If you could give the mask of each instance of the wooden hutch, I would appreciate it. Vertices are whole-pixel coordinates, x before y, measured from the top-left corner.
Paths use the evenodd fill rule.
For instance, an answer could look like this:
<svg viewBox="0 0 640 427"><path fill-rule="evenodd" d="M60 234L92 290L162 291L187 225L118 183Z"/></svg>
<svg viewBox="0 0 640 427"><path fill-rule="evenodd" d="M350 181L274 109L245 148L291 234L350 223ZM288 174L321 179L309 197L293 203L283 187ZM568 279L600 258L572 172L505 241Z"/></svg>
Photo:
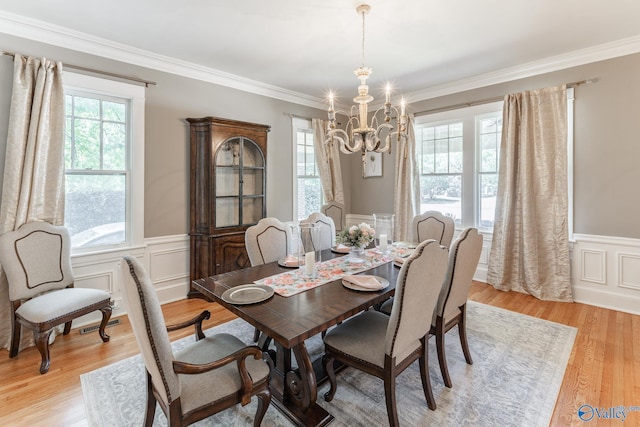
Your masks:
<svg viewBox="0 0 640 427"><path fill-rule="evenodd" d="M190 280L194 280L250 266L245 246L245 230L266 216L266 170L267 136L270 126L212 117L186 119L190 127ZM190 285L189 297L202 297Z"/></svg>

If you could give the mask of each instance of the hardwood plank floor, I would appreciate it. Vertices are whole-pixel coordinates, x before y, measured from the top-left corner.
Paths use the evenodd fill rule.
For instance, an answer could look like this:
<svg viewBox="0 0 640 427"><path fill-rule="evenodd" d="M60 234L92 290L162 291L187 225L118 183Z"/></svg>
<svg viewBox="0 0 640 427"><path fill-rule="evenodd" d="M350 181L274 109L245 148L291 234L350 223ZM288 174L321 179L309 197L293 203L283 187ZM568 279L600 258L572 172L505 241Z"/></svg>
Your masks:
<svg viewBox="0 0 640 427"><path fill-rule="evenodd" d="M551 426L585 426L585 422L579 419L577 411L581 405L588 404L595 408L640 406L640 316L633 315L576 303L543 302L525 294L500 292L483 283L474 282L469 296L472 300L578 328L578 332L553 415ZM51 367L49 373L41 376L38 371L40 356L34 346L22 351L16 359L9 359L7 350L0 350L0 426L87 426L79 375L139 353L127 317L123 316L120 324L109 328L110 342L104 345L95 331L81 336L76 328L67 336L59 336L51 347ZM162 307L168 324L185 320L207 308L213 315L204 325L208 328L235 318L233 314L216 304L193 298L168 304ZM592 419L587 426L640 425L640 412L629 412L623 425L620 420ZM189 330L171 332L171 339L175 340L193 332Z"/></svg>

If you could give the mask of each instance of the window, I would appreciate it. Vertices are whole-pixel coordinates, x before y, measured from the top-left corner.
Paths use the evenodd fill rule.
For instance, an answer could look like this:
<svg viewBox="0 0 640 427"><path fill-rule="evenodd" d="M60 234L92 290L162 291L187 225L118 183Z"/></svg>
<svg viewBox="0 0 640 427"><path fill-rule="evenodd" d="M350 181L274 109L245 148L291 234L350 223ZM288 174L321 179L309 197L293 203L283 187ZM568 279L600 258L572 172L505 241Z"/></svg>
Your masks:
<svg viewBox="0 0 640 427"><path fill-rule="evenodd" d="M419 117L416 121L416 147L421 189L421 211L436 210L452 217L458 227L473 226L484 229L491 229L493 225L497 184L499 151L502 123L502 102L455 110Z"/></svg>
<svg viewBox="0 0 640 427"><path fill-rule="evenodd" d="M314 137L310 121L298 119L294 119L293 124L295 148L295 173L296 175L294 187L294 213L293 218L298 221L307 218L312 212L319 212L323 201L323 196L321 183L318 169L315 158Z"/></svg>
<svg viewBox="0 0 640 427"><path fill-rule="evenodd" d="M128 246L141 243L143 235L142 201L143 153L143 133L144 91L141 87L87 76L65 73L65 225L71 233L74 252Z"/></svg>

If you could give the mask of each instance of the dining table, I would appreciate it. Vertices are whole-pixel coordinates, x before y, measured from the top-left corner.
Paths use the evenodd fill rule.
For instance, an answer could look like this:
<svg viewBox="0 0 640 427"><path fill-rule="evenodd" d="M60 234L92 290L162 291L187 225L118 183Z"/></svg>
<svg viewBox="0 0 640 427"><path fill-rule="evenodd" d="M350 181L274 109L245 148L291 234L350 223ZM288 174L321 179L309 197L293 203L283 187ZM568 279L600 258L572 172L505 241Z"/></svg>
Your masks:
<svg viewBox="0 0 640 427"><path fill-rule="evenodd" d="M340 278L289 296L283 296L277 293L263 301L251 304L236 304L228 302L228 298L223 298L224 293L236 287L253 283L291 270L275 262L246 268L196 280L192 282L194 288L210 300L220 304L259 330L261 334L258 344L272 359L274 367L270 383L273 405L297 426L325 426L335 418L317 403L318 388L326 379L321 357L312 360L305 344L306 340L351 317L371 308L393 296L397 277L400 269L390 260L358 274L374 275L387 280L390 284L384 289L372 291L355 290L344 286ZM325 249L322 253L322 260L327 261L343 255ZM294 366L292 356L296 359Z"/></svg>

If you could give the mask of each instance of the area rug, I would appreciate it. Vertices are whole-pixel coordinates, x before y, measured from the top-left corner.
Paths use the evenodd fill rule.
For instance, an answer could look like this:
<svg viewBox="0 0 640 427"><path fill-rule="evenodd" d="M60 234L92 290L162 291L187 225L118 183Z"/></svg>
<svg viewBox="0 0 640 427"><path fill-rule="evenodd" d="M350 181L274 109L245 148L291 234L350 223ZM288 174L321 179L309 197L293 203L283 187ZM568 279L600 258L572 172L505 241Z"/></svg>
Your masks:
<svg viewBox="0 0 640 427"><path fill-rule="evenodd" d="M446 351L453 388L444 387L438 364L434 338L430 340L429 370L437 408L434 412L427 408L421 384L418 366L416 362L397 378L397 405L400 424L407 426L548 426L550 421L577 331L575 328L469 301L467 331L474 365L465 364L456 328L446 334ZM89 426L101 427L140 426L143 422L145 407L145 372L140 356L135 356L80 376ZM383 384L381 380L348 367L338 374L338 388L333 401L327 404L322 397L329 385L323 384L318 391L318 403L336 417L331 426L387 426L387 418ZM245 408L239 405L193 425L202 426L251 426L257 402L255 398ZM254 328L242 320L238 319L211 329L205 333L229 332L250 343ZM264 419L262 426L291 426L290 422L271 405ZM322 342L319 336L306 341L311 354L322 352ZM166 418L158 406L153 426L167 426ZM186 338L173 343L176 349L194 338Z"/></svg>

